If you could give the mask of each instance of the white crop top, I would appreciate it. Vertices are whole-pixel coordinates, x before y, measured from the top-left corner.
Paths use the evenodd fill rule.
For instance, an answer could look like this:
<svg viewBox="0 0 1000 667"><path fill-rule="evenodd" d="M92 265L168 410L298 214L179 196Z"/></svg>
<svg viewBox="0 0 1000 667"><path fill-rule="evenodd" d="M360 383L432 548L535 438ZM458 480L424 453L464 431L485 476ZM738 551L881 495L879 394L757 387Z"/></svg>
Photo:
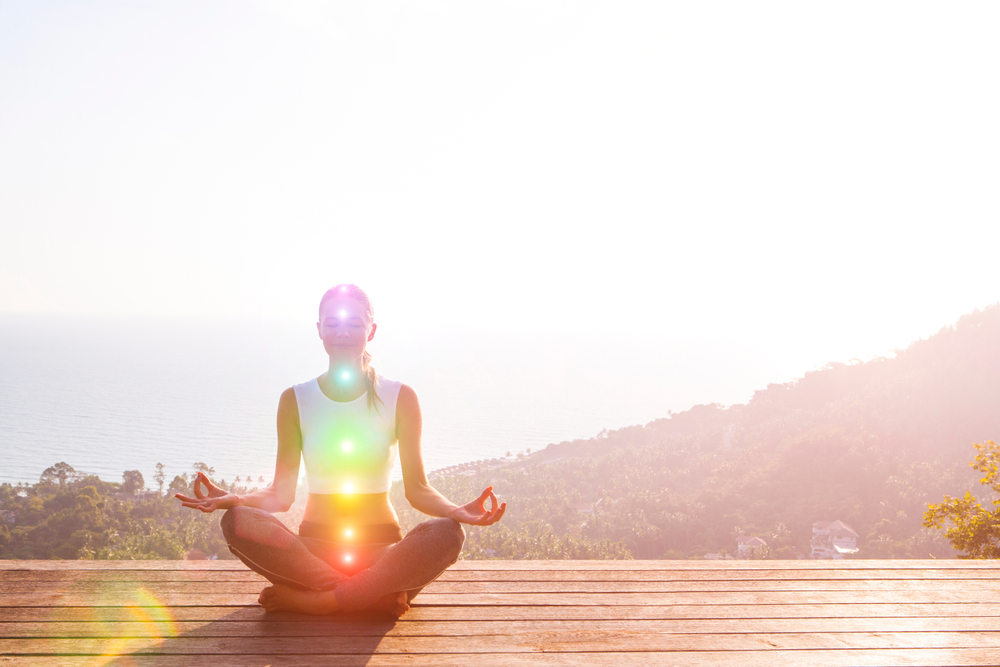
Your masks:
<svg viewBox="0 0 1000 667"><path fill-rule="evenodd" d="M379 398L369 412L366 393L353 401L345 402L333 401L321 391L317 378L293 387L298 408L300 428L302 436L302 451L309 492L317 494L362 493L380 493L389 491L391 472L398 452L395 423L396 405L401 383L379 377L376 383L376 393Z"/></svg>

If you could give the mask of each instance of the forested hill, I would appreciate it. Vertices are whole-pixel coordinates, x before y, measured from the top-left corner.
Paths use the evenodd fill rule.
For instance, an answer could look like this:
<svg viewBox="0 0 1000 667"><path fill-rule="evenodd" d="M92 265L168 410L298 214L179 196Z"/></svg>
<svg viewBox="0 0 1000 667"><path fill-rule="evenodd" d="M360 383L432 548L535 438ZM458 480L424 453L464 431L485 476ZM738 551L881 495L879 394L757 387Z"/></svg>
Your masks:
<svg viewBox="0 0 1000 667"><path fill-rule="evenodd" d="M771 384L740 406L702 405L647 424L604 433L594 439L552 444L514 464L462 477L451 476L435 482L470 494L479 483L493 482L511 506L505 521L513 539L522 533L550 529L554 537L596 544L604 540L623 543L635 558L692 557L719 550L734 553L737 536L756 534L766 539L777 557L795 557L797 551L808 555L812 522L840 519L859 532L860 557L921 557L954 555L948 543L920 526L926 504L977 486L977 475L967 467L974 454L972 443L1000 439L1000 303L962 317L956 324L887 358L846 364L834 363L787 384ZM500 535L483 533L469 542L486 539L483 549L518 557L498 542Z"/></svg>

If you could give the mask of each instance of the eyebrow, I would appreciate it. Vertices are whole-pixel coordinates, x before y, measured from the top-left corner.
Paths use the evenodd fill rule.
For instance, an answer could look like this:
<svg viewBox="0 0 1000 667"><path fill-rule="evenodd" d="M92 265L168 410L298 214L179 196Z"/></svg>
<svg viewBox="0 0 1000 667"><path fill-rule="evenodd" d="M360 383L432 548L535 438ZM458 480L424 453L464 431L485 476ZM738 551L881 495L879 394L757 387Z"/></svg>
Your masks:
<svg viewBox="0 0 1000 667"><path fill-rule="evenodd" d="M339 316L329 316L324 318L324 321L332 320L336 320L340 319ZM361 316L357 315L352 315L350 316L343 319L362 319Z"/></svg>

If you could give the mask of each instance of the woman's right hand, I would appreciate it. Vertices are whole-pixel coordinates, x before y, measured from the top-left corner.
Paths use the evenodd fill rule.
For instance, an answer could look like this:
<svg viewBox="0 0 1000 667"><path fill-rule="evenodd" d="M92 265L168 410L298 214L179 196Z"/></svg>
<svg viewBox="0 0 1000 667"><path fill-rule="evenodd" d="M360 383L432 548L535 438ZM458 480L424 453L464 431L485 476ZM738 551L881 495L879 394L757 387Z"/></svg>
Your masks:
<svg viewBox="0 0 1000 667"><path fill-rule="evenodd" d="M202 472L198 472L193 484L195 499L178 493L174 496L182 501L182 506L200 510L207 513L217 510L227 510L240 504L240 499L238 495L229 493L213 484L209 478ZM203 484L206 490L200 489Z"/></svg>

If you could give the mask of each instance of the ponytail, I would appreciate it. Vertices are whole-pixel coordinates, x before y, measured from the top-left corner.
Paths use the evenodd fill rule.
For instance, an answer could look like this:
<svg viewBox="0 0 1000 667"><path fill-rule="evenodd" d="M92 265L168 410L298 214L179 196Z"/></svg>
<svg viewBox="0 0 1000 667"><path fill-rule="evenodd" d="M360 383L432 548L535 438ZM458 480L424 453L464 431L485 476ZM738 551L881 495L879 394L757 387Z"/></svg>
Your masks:
<svg viewBox="0 0 1000 667"><path fill-rule="evenodd" d="M368 404L369 413L374 406L377 413L378 409L376 402L384 404L381 399L377 394L376 388L378 379L376 371L370 364L372 356L366 349L363 358L363 367L367 384L367 406Z"/></svg>

